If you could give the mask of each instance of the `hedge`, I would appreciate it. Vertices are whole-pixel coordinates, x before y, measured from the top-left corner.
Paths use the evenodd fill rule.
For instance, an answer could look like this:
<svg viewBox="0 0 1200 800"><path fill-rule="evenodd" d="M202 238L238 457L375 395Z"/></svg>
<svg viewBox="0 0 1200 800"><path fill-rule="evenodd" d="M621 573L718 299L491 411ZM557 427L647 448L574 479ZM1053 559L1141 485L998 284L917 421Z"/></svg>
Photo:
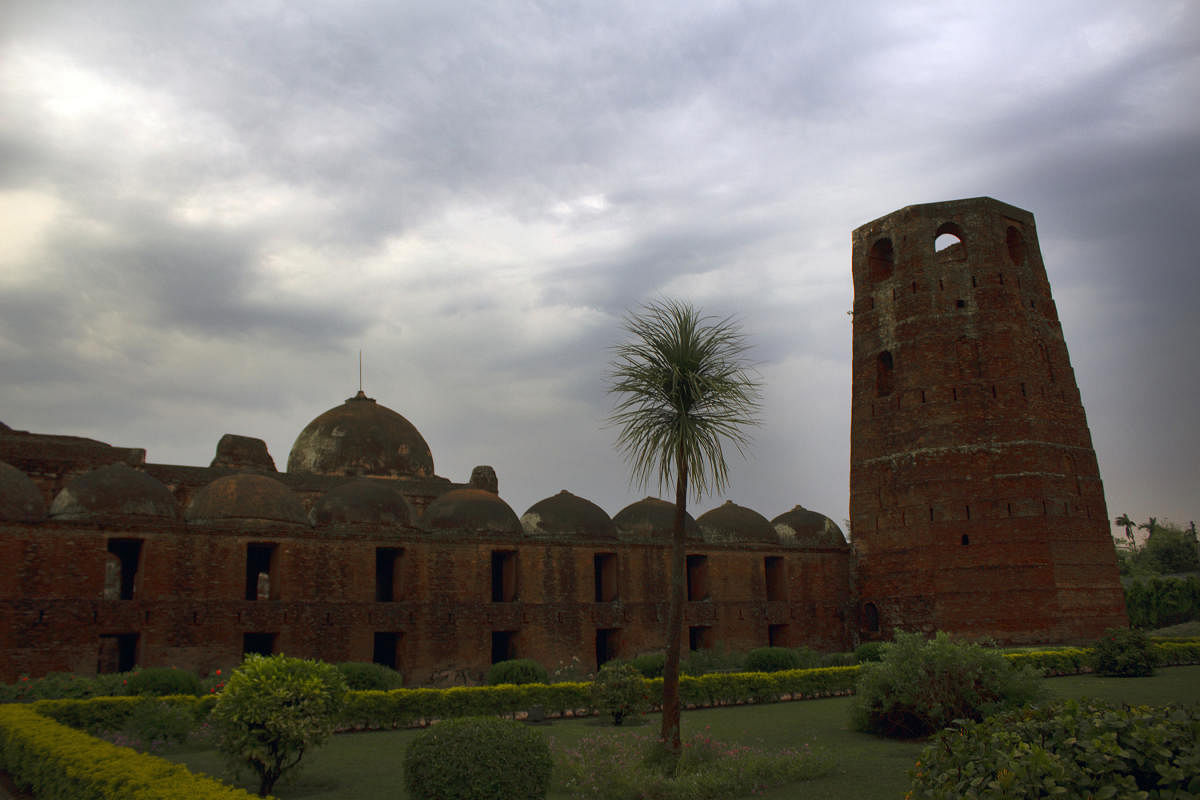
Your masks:
<svg viewBox="0 0 1200 800"><path fill-rule="evenodd" d="M588 682L484 686L437 689L430 688L348 691L340 724L341 729L393 728L427 724L431 720L470 716L511 716L537 708L549 715L565 716L592 712L592 684ZM680 699L687 705L699 707L820 697L852 693L859 666L787 670L776 672L713 673L697 676L680 676ZM199 722L211 711L216 696L206 695L200 697L178 696L155 699L135 697L113 697L82 700L42 700L34 704L40 712L64 724L87 731L119 730L139 703L156 701L187 704ZM1004 656L1016 666L1034 666L1049 676L1075 674L1090 671L1091 648L1063 648L1051 650L1009 653ZM1200 664L1200 639L1182 640L1153 640L1152 649L1158 666ZM652 703L661 706L662 678L645 679Z"/></svg>
<svg viewBox="0 0 1200 800"><path fill-rule="evenodd" d="M0 766L22 789L30 791L40 800L103 800L118 797L128 800L249 800L255 796L202 775L193 774L182 766L95 738L42 715L35 706L24 704L0 705ZM64 703L87 701L60 701Z"/></svg>

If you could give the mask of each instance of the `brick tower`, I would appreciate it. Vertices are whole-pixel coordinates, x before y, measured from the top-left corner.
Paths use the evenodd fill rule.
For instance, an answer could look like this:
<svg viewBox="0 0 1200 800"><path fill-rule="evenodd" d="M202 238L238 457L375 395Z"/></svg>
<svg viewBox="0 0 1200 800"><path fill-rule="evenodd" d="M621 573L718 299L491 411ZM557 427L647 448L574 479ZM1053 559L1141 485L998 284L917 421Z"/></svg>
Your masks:
<svg viewBox="0 0 1200 800"><path fill-rule="evenodd" d="M853 232L853 379L850 487L851 535L859 558L857 576L863 638L885 637L897 629L993 637L1002 642L1082 641L1127 622L1097 460L1039 248L1033 214L989 197L905 207L860 227Z"/></svg>

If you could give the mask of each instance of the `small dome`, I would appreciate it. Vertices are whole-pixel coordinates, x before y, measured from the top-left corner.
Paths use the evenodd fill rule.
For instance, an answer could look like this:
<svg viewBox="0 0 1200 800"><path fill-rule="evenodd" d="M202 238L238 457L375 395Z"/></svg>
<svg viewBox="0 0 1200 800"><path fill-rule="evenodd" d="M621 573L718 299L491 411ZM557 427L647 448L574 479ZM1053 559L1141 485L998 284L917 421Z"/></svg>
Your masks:
<svg viewBox="0 0 1200 800"><path fill-rule="evenodd" d="M263 475L242 473L218 478L200 489L193 497L185 513L187 522L202 523L230 520L253 520L308 525L308 519L298 496L278 480Z"/></svg>
<svg viewBox="0 0 1200 800"><path fill-rule="evenodd" d="M613 520L621 539L653 541L670 541L673 535L675 514L675 505L657 498L648 497L629 505L614 515ZM685 514L685 534L687 539L697 540L702 538L699 527L691 514Z"/></svg>
<svg viewBox="0 0 1200 800"><path fill-rule="evenodd" d="M522 534L523 530L520 521L510 506L497 495L484 490L472 488L458 488L446 492L433 501L426 509L422 520L425 528L430 531L469 531L483 533Z"/></svg>
<svg viewBox="0 0 1200 800"><path fill-rule="evenodd" d="M344 524L387 525L409 526L412 521L413 513L404 495L388 482L380 479L361 478L338 486L321 496L314 505L308 517L317 526Z"/></svg>
<svg viewBox="0 0 1200 800"><path fill-rule="evenodd" d="M617 539L617 534L614 522L603 509L590 501L563 490L557 494L537 502L527 510L520 520L526 534L532 536L548 536L563 535L595 539Z"/></svg>
<svg viewBox="0 0 1200 800"><path fill-rule="evenodd" d="M711 543L761 542L776 544L778 540L776 533L768 519L754 510L736 504L731 501L727 501L722 505L709 511L697 518L704 540Z"/></svg>
<svg viewBox="0 0 1200 800"><path fill-rule="evenodd" d="M144 516L175 519L178 513L174 497L164 484L147 474L122 463L115 463L89 471L74 478L55 497L50 509L50 516L61 519L83 519L98 515Z"/></svg>
<svg viewBox="0 0 1200 800"><path fill-rule="evenodd" d="M296 439L288 459L288 472L333 475L395 477L431 477L434 473L432 454L425 440L413 425L401 415L379 404L360 390L354 397L320 415L307 425Z"/></svg>
<svg viewBox="0 0 1200 800"><path fill-rule="evenodd" d="M829 518L817 512L806 509L797 504L793 509L778 516L771 521L781 544L802 547L840 547L848 544L840 528Z"/></svg>
<svg viewBox="0 0 1200 800"><path fill-rule="evenodd" d="M0 521L29 522L40 520L46 516L46 508L41 492L33 481L22 471L4 462L0 462Z"/></svg>

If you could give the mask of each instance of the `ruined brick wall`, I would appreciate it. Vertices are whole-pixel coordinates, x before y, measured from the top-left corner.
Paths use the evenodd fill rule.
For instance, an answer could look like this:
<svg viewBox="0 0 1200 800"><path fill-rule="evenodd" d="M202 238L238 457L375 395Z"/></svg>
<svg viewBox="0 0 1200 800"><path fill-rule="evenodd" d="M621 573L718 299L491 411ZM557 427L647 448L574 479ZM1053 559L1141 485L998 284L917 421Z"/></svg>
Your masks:
<svg viewBox="0 0 1200 800"><path fill-rule="evenodd" d="M551 668L577 657L584 670L594 669L599 657L628 657L663 647L667 609L668 547L658 544L495 536L488 538L469 531L434 538L421 529L399 526L309 528L301 525L240 520L235 524L190 525L178 520L103 519L0 524L0 681L58 670L86 674L117 669L123 657L143 666L172 665L208 673L238 664L247 645L334 662L392 660L411 684L477 682L493 661L496 634L506 637L511 656L534 658ZM838 650L849 648L849 548L799 548L691 542L688 553L704 563L702 595L687 605L685 634L704 646L744 650L770 643ZM124 600L106 570L114 542L138 542ZM510 599L494 599L494 553L515 553ZM269 575L263 595L246 567L254 548L270 549L262 563ZM387 597L380 598L379 549L390 555L393 573ZM610 583L602 597L597 592L597 555L612 557ZM768 596L765 560L772 559L778 585Z"/></svg>
<svg viewBox="0 0 1200 800"><path fill-rule="evenodd" d="M858 557L857 579L864 636L885 636L895 628L929 632L937 629L1010 641L1070 641L1093 637L1126 619L1099 470L1030 213L987 197L907 207L858 228L853 234L853 372L850 507L851 533ZM947 233L952 244L935 252L935 241Z"/></svg>

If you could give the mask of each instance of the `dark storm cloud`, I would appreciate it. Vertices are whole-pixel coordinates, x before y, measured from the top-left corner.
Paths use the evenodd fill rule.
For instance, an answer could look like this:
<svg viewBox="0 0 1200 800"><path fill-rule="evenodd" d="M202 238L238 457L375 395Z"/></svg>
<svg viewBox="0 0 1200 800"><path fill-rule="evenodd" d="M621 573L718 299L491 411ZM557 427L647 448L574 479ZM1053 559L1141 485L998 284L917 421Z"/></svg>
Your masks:
<svg viewBox="0 0 1200 800"><path fill-rule="evenodd" d="M1001 6L780 3L244 3L87 5L50 2L6 7L0 27L0 186L19 210L32 197L28 241L10 255L0 281L0 363L6 376L1 417L30 416L50 431L89 417L117 425L99 438L174 448L159 458L206 463L220 425L267 438L279 464L302 422L352 393L355 351L365 345L376 397L414 418L456 480L481 460L495 460L506 496L518 507L567 487L615 510L631 497L606 430L603 366L625 312L666 291L741 318L770 380L770 418L751 464L736 466L742 498L772 516L799 501L845 516L849 373L849 230L907 204L987 194L1033 211L1100 452L1111 501L1132 513L1184 514L1183 484L1198 477L1172 430L1200 430L1191 407L1156 396L1140 419L1139 472L1149 474L1155 447L1174 477L1159 491L1102 449L1131 446L1107 431L1127 427L1135 395L1107 386L1109 370L1136 386L1164 385L1173 399L1197 393L1195 354L1166 355L1200 293L1191 246L1200 158L1196 105L1197 13L1190 3L1166 4L1153 15L1112 3ZM72 381L81 389L68 405L38 408L38 387ZM136 391L139 413L120 401Z"/></svg>

